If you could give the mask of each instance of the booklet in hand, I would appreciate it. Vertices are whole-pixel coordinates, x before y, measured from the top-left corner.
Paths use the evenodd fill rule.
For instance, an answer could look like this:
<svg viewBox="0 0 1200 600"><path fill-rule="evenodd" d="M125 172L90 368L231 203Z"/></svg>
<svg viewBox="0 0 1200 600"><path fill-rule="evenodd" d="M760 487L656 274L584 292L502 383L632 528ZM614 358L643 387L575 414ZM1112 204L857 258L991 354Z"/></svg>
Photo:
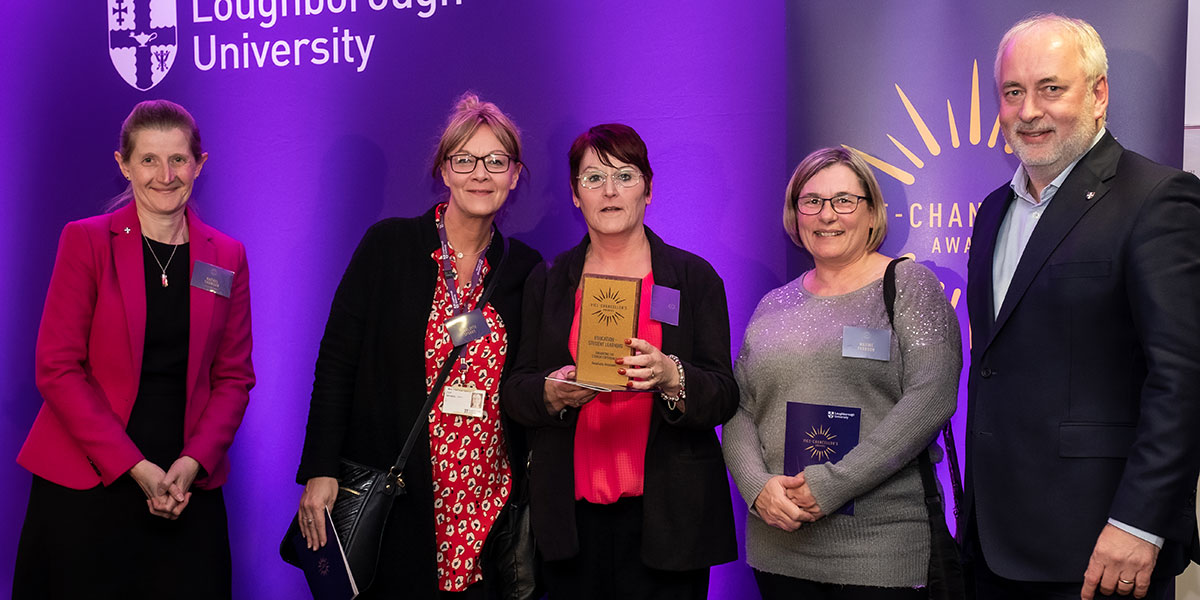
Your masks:
<svg viewBox="0 0 1200 600"><path fill-rule="evenodd" d="M285 543L291 546L292 553L283 554L286 561L302 569L304 573L314 600L352 600L360 593L351 572L329 512L326 507L324 522L328 542L322 547L314 551L309 549L306 540L300 532L298 514L289 529Z"/></svg>
<svg viewBox="0 0 1200 600"><path fill-rule="evenodd" d="M800 473L807 466L840 460L859 443L861 408L787 402L784 465L784 474L790 476ZM854 501L851 500L838 509L837 514L854 515Z"/></svg>

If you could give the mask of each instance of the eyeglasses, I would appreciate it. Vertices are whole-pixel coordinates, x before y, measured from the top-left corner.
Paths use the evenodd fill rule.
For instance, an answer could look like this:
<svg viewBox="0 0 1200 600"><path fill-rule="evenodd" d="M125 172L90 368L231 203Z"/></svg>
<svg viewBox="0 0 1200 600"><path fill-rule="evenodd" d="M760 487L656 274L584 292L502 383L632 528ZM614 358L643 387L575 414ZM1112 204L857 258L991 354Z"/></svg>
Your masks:
<svg viewBox="0 0 1200 600"><path fill-rule="evenodd" d="M829 203L834 212L840 214L849 214L854 212L861 201L870 199L866 197L853 194L843 193L830 198L823 198L813 195L796 198L796 207L799 213L806 215L816 215L820 213L825 202Z"/></svg>
<svg viewBox="0 0 1200 600"><path fill-rule="evenodd" d="M501 153L492 153L485 156L476 156L465 152L450 155L446 157L453 172L461 174L468 174L474 172L478 161L483 161L485 171L492 173L503 173L509 170L513 159L509 155Z"/></svg>
<svg viewBox="0 0 1200 600"><path fill-rule="evenodd" d="M611 177L615 186L625 188L631 188L637 185L642 179L642 173L635 169L629 168L622 168L609 175L602 171L594 169L589 170L578 176L581 186L588 189L595 189L604 186L607 180Z"/></svg>

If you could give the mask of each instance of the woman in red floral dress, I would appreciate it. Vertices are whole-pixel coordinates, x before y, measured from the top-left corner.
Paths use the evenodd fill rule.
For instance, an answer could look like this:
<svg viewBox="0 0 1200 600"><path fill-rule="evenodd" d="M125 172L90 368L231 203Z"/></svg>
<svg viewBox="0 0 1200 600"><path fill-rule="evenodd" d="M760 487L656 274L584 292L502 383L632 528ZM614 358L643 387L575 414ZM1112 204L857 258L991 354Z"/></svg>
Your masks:
<svg viewBox="0 0 1200 600"><path fill-rule="evenodd" d="M519 132L497 107L470 94L462 96L443 133L434 159L433 176L442 178L450 196L418 218L385 219L370 228L359 245L336 292L319 354L304 448L297 480L306 486L299 507L300 526L313 549L326 543L323 512L335 502L339 458L386 470L394 462L415 419L428 419L429 426L415 445L404 472L407 493L397 498L385 529L376 576L360 598L484 598L493 579L482 559L485 542L523 471L521 436L500 416L499 383L519 340L523 281L542 257L526 245L510 238L499 281L492 281L506 245L493 220L521 175ZM454 345L446 328L446 320L478 309L489 332L467 343L428 414L418 414ZM486 306L478 306L485 286L496 286Z"/></svg>

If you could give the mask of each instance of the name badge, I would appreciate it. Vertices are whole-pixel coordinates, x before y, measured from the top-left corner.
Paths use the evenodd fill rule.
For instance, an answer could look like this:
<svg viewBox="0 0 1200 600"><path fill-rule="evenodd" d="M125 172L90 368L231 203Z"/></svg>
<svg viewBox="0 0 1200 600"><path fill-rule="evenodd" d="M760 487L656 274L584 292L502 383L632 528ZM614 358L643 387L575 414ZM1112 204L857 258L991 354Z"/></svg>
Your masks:
<svg viewBox="0 0 1200 600"><path fill-rule="evenodd" d="M445 386L443 395L442 408L443 413L478 418L482 418L484 413L483 408L486 395L485 391L467 387L451 386Z"/></svg>
<svg viewBox="0 0 1200 600"><path fill-rule="evenodd" d="M445 326L454 346L460 346L480 338L491 333L485 317L479 308L446 320Z"/></svg>
<svg viewBox="0 0 1200 600"><path fill-rule="evenodd" d="M651 302L651 319L674 326L678 326L679 322L680 298L680 291L669 287L654 285L652 289Z"/></svg>
<svg viewBox="0 0 1200 600"><path fill-rule="evenodd" d="M231 294L234 272L202 261L195 261L190 285L197 288L229 298Z"/></svg>
<svg viewBox="0 0 1200 600"><path fill-rule="evenodd" d="M861 358L884 361L888 361L890 357L891 336L892 332L890 329L876 329L848 326L843 326L843 341L842 356L850 358Z"/></svg>

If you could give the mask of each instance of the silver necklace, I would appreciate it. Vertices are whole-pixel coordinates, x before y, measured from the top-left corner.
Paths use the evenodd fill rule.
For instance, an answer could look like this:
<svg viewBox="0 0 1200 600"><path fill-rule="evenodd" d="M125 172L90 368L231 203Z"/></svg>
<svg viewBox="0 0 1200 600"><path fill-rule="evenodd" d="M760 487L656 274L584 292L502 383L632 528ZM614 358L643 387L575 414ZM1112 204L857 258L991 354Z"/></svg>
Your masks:
<svg viewBox="0 0 1200 600"><path fill-rule="evenodd" d="M161 284L163 288L168 287L169 283L166 271L170 264L178 248L178 245L174 245L170 256L165 265L159 260L154 250L150 244L147 236L142 235L147 247L161 270Z"/></svg>

